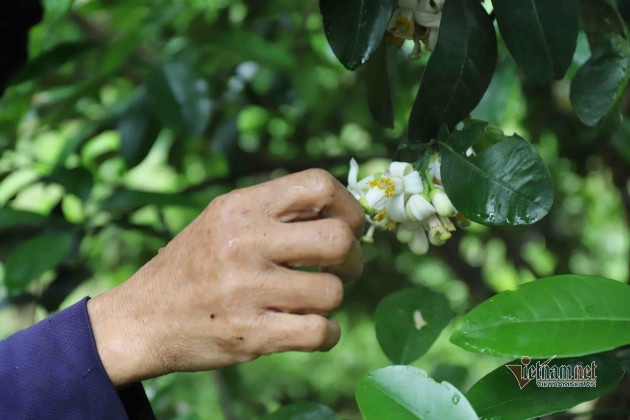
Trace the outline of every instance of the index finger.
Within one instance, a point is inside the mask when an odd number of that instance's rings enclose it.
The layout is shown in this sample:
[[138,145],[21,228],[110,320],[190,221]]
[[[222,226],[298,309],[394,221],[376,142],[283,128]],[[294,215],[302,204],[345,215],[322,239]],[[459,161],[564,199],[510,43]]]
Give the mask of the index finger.
[[320,218],[337,218],[347,223],[357,238],[361,238],[363,234],[364,211],[361,205],[347,189],[329,173],[321,169],[312,169],[286,176],[261,185],[264,195],[268,197],[267,206],[271,216],[282,222],[288,222],[308,220]]

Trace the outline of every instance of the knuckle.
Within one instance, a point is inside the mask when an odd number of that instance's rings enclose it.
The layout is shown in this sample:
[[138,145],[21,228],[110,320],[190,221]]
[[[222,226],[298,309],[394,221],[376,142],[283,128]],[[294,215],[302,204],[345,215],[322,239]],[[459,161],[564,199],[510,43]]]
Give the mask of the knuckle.
[[307,175],[312,179],[314,184],[313,189],[318,193],[328,198],[332,198],[335,194],[336,186],[337,181],[330,173],[322,169],[309,169]]

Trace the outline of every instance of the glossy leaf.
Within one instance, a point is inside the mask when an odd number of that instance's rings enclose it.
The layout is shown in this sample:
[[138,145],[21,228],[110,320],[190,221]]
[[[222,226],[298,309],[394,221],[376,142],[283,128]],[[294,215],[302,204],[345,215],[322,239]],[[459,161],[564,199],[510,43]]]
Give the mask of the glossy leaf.
[[30,226],[40,226],[46,221],[46,217],[40,214],[15,209],[7,207],[0,208],[0,230]]
[[[381,347],[389,359],[396,364],[411,364],[427,352],[453,317],[448,300],[442,295],[427,289],[404,289],[389,295],[380,302],[375,313],[375,328],[378,341]],[[414,315],[417,311],[427,325],[417,324]]]
[[453,204],[461,214],[473,221],[486,225],[525,225],[534,223],[543,218],[549,211],[553,202],[553,184],[549,173],[542,160],[532,145],[521,137],[514,135],[488,147],[475,156],[466,157],[463,153],[455,151],[450,144],[440,143],[441,156],[442,160],[441,173],[444,187]]
[[16,295],[24,291],[32,282],[36,280],[45,272],[57,266],[70,252],[73,242],[73,238],[71,234],[67,233],[50,233],[41,235],[23,242],[14,249],[7,259],[5,269],[5,285],[9,295]]
[[152,110],[157,118],[166,125],[183,134],[192,135],[201,135],[207,127],[212,110],[212,104],[208,83],[197,75],[185,64],[181,62],[163,64],[153,72],[147,83],[147,91]]
[[366,62],[379,45],[399,0],[320,0],[320,9],[323,17],[324,29],[329,43],[333,51],[341,63],[349,70],[354,70]]
[[574,110],[579,119],[586,125],[591,127],[595,126],[611,112],[615,112],[615,108],[621,97],[627,85],[630,74],[630,47],[624,38],[617,36],[604,42],[600,43],[589,60],[578,70],[572,82],[570,95]]
[[[573,366],[579,365],[586,366],[595,361],[596,387],[561,388],[553,387],[538,387],[534,379],[521,390],[513,373],[505,365],[501,366],[484,377],[469,390],[466,396],[481,419],[495,419],[516,420],[540,417],[560,411],[572,408],[580,403],[593,400],[609,391],[620,381],[624,374],[624,370],[617,360],[604,354],[596,354],[579,358],[553,359],[548,366],[568,365]],[[522,362],[518,359],[507,364],[518,365]]]
[[445,419],[454,420],[465,419],[470,420],[477,419],[477,415],[468,401],[461,392],[447,382],[438,383],[427,376],[426,372],[417,368],[408,366],[390,366],[371,373],[360,382],[357,388],[356,397],[361,413],[365,420],[380,420]]
[[275,412],[260,418],[260,420],[336,420],[338,419],[333,410],[326,406],[321,404],[304,402],[306,403],[297,403],[285,406]]
[[495,30],[492,21],[478,0],[448,0],[444,5],[438,42],[435,50],[432,54],[424,71],[419,90],[411,112],[409,123],[409,141],[414,142],[424,142],[436,137],[440,124],[445,123],[450,131],[477,106],[488,87],[494,71],[497,59],[497,47]]
[[374,120],[385,127],[390,128],[394,128],[394,120],[392,98],[388,67],[386,42],[382,42],[368,62],[366,75],[367,95],[369,109]]
[[19,84],[30,80],[42,78],[55,72],[62,66],[77,60],[95,48],[96,44],[90,41],[79,41],[60,44],[41,54],[28,62],[11,80],[11,84]]
[[532,81],[542,83],[548,82],[554,78],[561,79],[571,63],[576,48],[579,25],[579,5],[578,0],[524,0],[520,1],[504,0],[493,0],[494,11],[501,34],[509,50],[517,64],[521,69]]
[[560,275],[522,284],[516,291],[507,291],[494,296],[473,309],[463,318],[460,326],[450,338],[453,343],[467,350],[486,353],[498,356],[520,357],[526,355],[534,358],[579,356],[608,350],[630,343],[630,286],[607,278],[573,275]]
[[616,7],[609,0],[580,0],[580,5],[584,29],[588,38],[591,51],[595,51],[600,44],[611,37],[618,36],[626,38],[626,33],[625,24]]
[[131,103],[117,124],[121,142],[120,149],[123,158],[128,168],[135,167],[145,158],[155,142],[160,130],[160,126],[156,120],[152,117],[147,96],[145,93],[140,93]]

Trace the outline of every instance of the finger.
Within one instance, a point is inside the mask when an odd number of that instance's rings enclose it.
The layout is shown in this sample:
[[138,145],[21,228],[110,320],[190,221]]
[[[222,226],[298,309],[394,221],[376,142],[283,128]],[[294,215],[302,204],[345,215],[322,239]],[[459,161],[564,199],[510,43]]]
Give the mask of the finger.
[[322,271],[334,274],[346,282],[353,282],[359,279],[363,272],[363,255],[362,248],[358,240],[354,239],[352,248],[344,261],[340,264],[328,266],[322,266]]
[[344,292],[342,283],[339,277],[328,273],[315,273],[298,271],[280,267],[273,274],[273,278],[268,281],[265,296],[261,302],[268,308],[287,313],[302,314],[312,313],[322,315],[326,315],[339,307],[342,302]]
[[338,218],[346,222],[351,228],[358,239],[363,235],[364,212],[363,208],[347,189],[329,173],[320,169],[312,169],[283,177],[261,185],[264,196],[269,197],[268,207],[272,216],[283,222],[308,220],[320,217],[327,217]]
[[312,266],[331,267],[334,273],[343,274],[343,279],[348,281],[353,280],[362,272],[362,253],[360,245],[347,224],[337,219],[323,219],[319,220],[274,225],[275,235],[270,235],[265,252],[269,259],[280,264],[295,267],[307,267]]
[[328,351],[334,347],[339,341],[341,334],[341,330],[340,326],[336,321],[328,319],[322,316],[313,314],[305,315],[295,315],[278,312],[274,313],[270,312],[269,314],[272,325],[265,345],[267,352],[272,353],[288,351],[301,351],[305,352],[322,351]]

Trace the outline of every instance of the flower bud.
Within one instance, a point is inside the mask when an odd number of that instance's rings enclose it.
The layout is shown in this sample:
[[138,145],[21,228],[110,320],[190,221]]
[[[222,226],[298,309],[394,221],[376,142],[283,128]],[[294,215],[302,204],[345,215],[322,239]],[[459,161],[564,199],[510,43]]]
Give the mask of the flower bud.
[[406,212],[408,220],[413,221],[422,221],[435,214],[436,210],[424,197],[418,194],[413,194],[408,200],[406,206]]
[[412,239],[409,244],[409,247],[412,253],[416,255],[423,255],[427,253],[429,249],[429,242],[425,233],[424,229],[420,229],[415,231]]
[[432,191],[431,198],[432,203],[435,208],[437,213],[441,216],[446,217],[454,217],[457,213],[456,209],[455,209],[450,200],[444,191],[440,189],[436,189]]
[[396,232],[396,239],[402,243],[410,243],[414,236],[414,230],[413,230],[406,224],[403,224],[399,225]]

